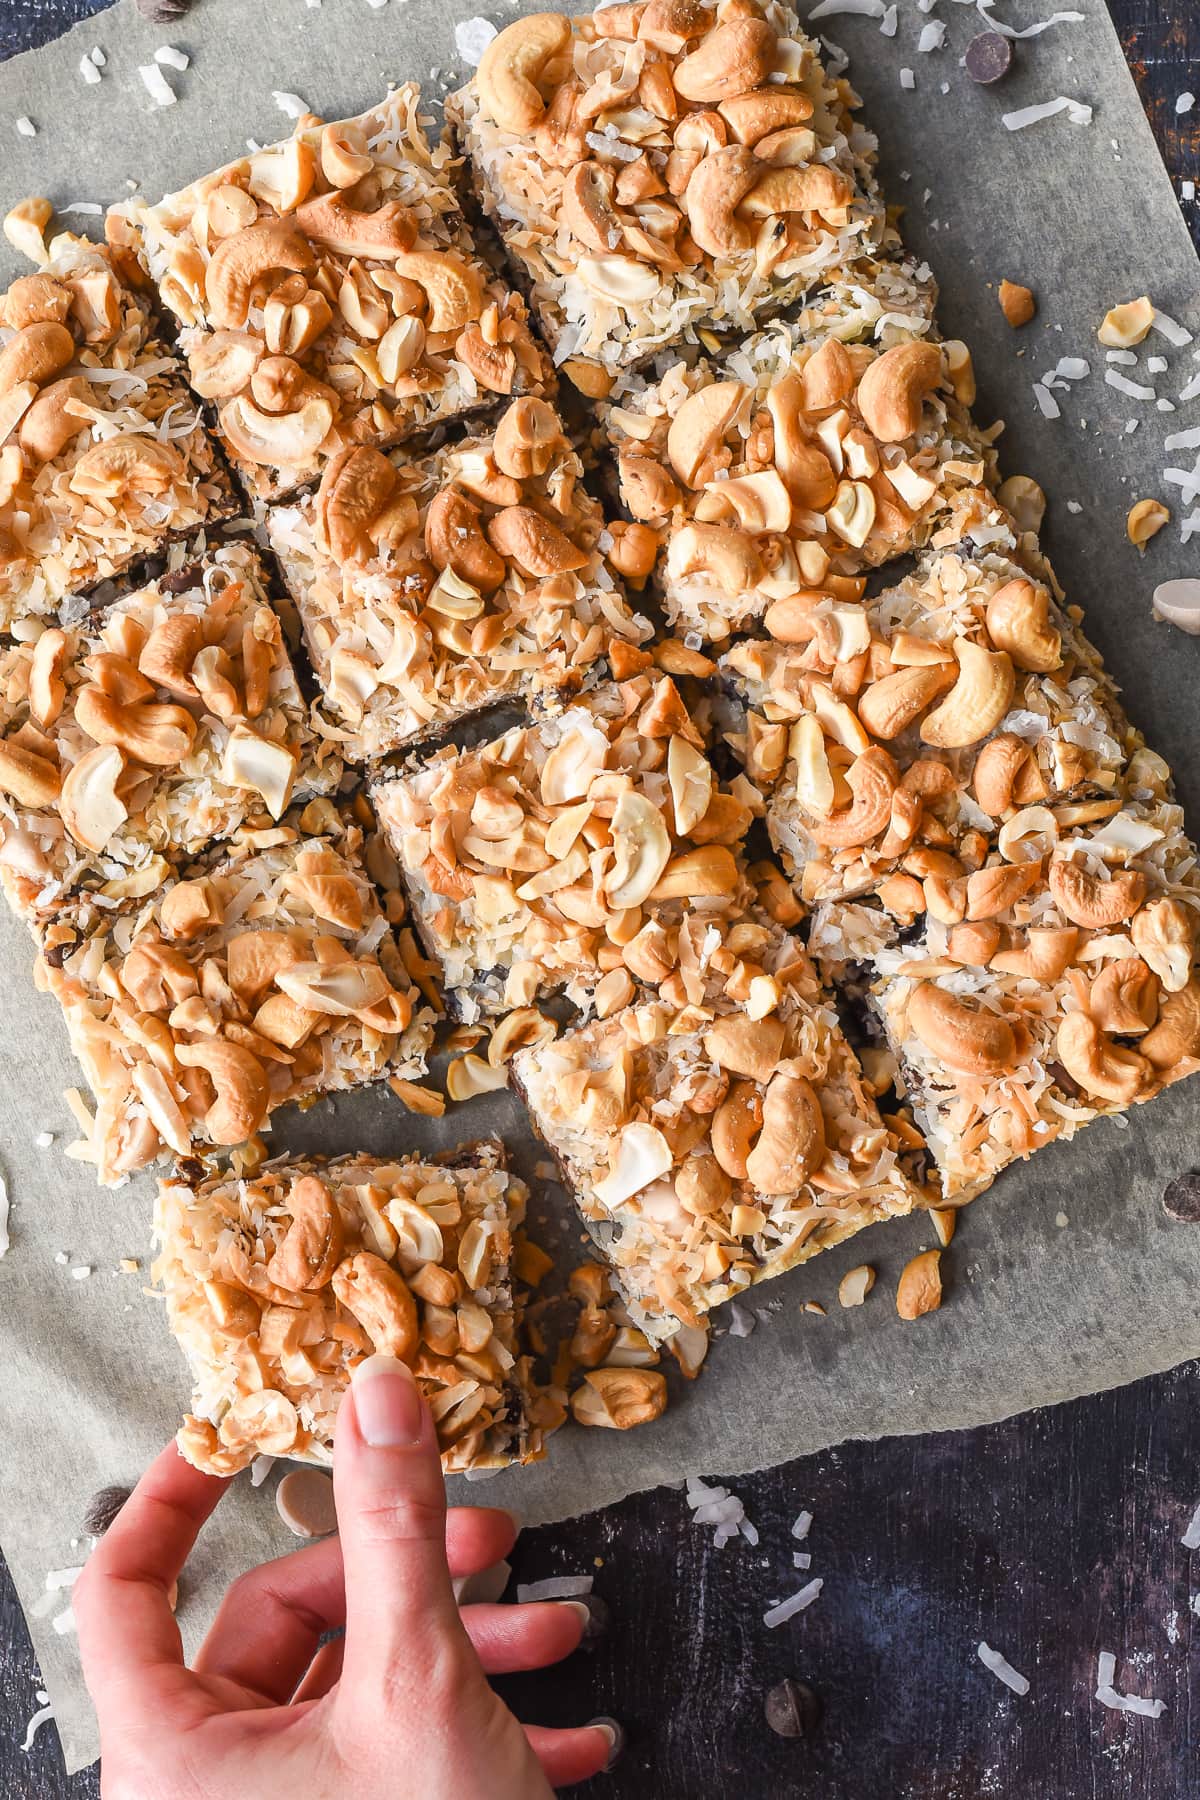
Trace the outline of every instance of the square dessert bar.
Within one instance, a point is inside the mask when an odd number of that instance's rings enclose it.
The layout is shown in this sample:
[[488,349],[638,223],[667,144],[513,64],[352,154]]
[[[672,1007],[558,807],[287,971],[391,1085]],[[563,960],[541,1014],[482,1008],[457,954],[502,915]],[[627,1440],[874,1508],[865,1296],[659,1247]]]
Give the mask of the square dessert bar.
[[977,866],[995,835],[1020,837],[1025,809],[1062,798],[1109,798],[1116,790],[1128,756],[1140,741],[1127,722],[1097,652],[1055,602],[1049,586],[1003,552],[960,549],[926,553],[915,573],[864,603],[815,590],[773,602],[764,616],[769,638],[742,640],[722,657],[719,668],[746,706],[739,730],[730,738],[764,797],[771,840],[806,902],[864,892],[894,869],[919,877],[956,874],[954,856]]
[[702,946],[741,913],[751,892],[738,851],[752,814],[736,795],[721,789],[683,701],[670,677],[645,674],[601,688],[560,713],[468,752],[449,747],[397,778],[381,778],[372,789],[379,822],[400,864],[415,924],[464,1020],[529,1004],[537,995],[563,989],[578,1004],[610,1013],[633,999],[634,983],[665,984],[682,999]]
[[732,332],[807,295],[834,269],[873,249],[885,233],[884,214],[873,176],[875,139],[852,120],[859,99],[845,81],[831,79],[792,10],[772,0],[761,8],[733,0],[712,7],[697,0],[636,0],[572,18],[545,12],[512,22],[488,45],[472,80],[446,106],[467,153],[478,196],[519,270],[554,357],[588,394],[603,394],[614,372],[707,328]]
[[287,1102],[347,1089],[387,1074],[421,1075],[432,1034],[432,1014],[422,1007],[358,854],[362,834],[350,827],[338,845],[285,826],[250,839],[190,878],[167,881],[143,901],[115,909],[94,899],[78,903],[42,930],[37,979],[61,1004],[72,1044],[97,1101],[89,1148],[105,1186],[171,1152],[184,1159],[245,1142],[264,1127],[272,1111]]
[[362,1154],[325,1159],[279,1158],[244,1180],[215,1174],[195,1183],[160,1183],[154,1222],[160,1249],[152,1274],[166,1300],[168,1322],[190,1365],[194,1386],[192,1408],[177,1437],[181,1452],[198,1468],[225,1477],[263,1454],[330,1465],[336,1414],[356,1364],[375,1351],[399,1357],[412,1368],[434,1417],[445,1471],[486,1470],[540,1458],[546,1433],[563,1415],[530,1387],[527,1359],[518,1353],[510,1269],[515,1231],[524,1215],[528,1189],[505,1169],[503,1144],[490,1140],[428,1161],[414,1154],[389,1161]]
[[554,379],[547,359],[528,333],[525,308],[483,262],[461,215],[449,149],[426,141],[417,83],[406,83],[357,119],[328,124],[303,118],[292,138],[240,158],[153,206],[135,199],[109,213],[109,236],[138,256],[176,320],[193,390],[215,404],[219,437],[251,495],[270,498],[320,476],[330,459],[356,444],[390,445],[427,426],[474,411],[500,397],[541,391]]
[[171,864],[246,826],[278,820],[294,796],[308,798],[337,789],[343,768],[334,746],[313,734],[277,619],[267,601],[261,564],[252,546],[236,543],[209,552],[74,625],[47,627],[0,652],[0,881],[14,909],[31,915],[53,912],[82,887],[111,902],[146,894],[168,876]]
[[695,1325],[707,1310],[877,1221],[909,1212],[921,1199],[899,1164],[898,1142],[884,1124],[803,947],[773,927],[745,919],[712,948],[704,965],[701,1000],[680,1006],[652,997],[610,1018],[569,1031],[556,1041],[517,1052],[512,1080],[529,1107],[534,1127],[555,1155],[580,1213],[602,1240],[636,1322],[653,1338],[669,1335],[678,1322]]
[[53,613],[66,596],[87,591],[175,537],[237,510],[233,492],[182,378],[182,367],[158,337],[143,299],[121,282],[105,248],[63,233],[52,240],[48,259],[38,272],[17,278],[0,299],[0,632],[24,619]]
[[603,515],[583,485],[583,470],[552,407],[529,396],[513,401],[494,430],[421,455],[359,447],[329,462],[317,493],[267,513],[267,530],[301,614],[305,640],[321,684],[329,736],[355,761],[366,761],[433,735],[506,698],[567,695],[614,640],[637,644],[651,635],[649,621],[632,615],[599,547],[605,530]]
[[895,1062],[898,1083],[932,1152],[947,1203],[963,1203],[987,1187],[1002,1168],[1057,1137],[1068,1138],[1096,1116],[1123,1110],[1200,1068],[1200,974],[1196,971],[1200,900],[1197,858],[1160,758],[1142,749],[1132,758],[1126,792],[1143,795],[1080,807],[1069,802],[1036,808],[1038,831],[990,858],[982,868],[931,896],[925,913],[899,922],[869,901],[845,901],[817,909],[810,944],[827,971],[856,981]]
[[718,643],[778,605],[831,581],[846,594],[859,594],[864,571],[930,543],[952,543],[969,534],[984,543],[1007,527],[1003,510],[984,484],[994,472],[994,452],[966,410],[975,387],[965,346],[918,337],[843,342],[838,326],[815,338],[803,324],[778,322],[719,359],[666,362],[624,378],[604,412],[605,429],[618,462],[621,501],[633,517],[659,532],[664,544],[656,576],[668,617],[678,630]]

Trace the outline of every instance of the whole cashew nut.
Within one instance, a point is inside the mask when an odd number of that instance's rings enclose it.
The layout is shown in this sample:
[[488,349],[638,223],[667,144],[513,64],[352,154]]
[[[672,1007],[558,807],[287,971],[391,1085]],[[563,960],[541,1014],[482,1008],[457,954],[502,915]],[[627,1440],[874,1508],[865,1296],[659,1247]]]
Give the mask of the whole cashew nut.
[[1122,1107],[1131,1104],[1154,1080],[1152,1065],[1144,1055],[1111,1044],[1098,1024],[1084,1012],[1067,1014],[1059,1025],[1056,1043],[1058,1059],[1067,1073],[1084,1091]]
[[307,239],[341,255],[391,261],[410,248],[417,236],[417,222],[411,211],[399,202],[390,200],[372,211],[361,211],[352,206],[343,193],[335,191],[303,203],[295,212],[296,223]]
[[1153,1067],[1168,1076],[1179,1069],[1179,1065],[1200,1055],[1200,978],[1194,977],[1185,987],[1167,995],[1161,1003],[1157,1025],[1141,1040],[1141,1050]]
[[763,174],[763,164],[749,148],[733,144],[717,150],[702,158],[688,180],[683,199],[692,236],[701,250],[718,258],[747,250],[751,241],[750,225],[737,216],[736,210]]
[[525,574],[539,578],[578,570],[588,566],[588,554],[577,547],[567,535],[532,508],[524,506],[506,507],[492,519],[487,528],[487,535],[494,548],[507,560],[515,563]]
[[1145,897],[1146,879],[1139,871],[1125,870],[1115,872],[1107,882],[1075,862],[1059,859],[1051,862],[1048,873],[1048,884],[1054,900],[1067,919],[1074,924],[1091,929],[1111,927],[1133,917]]
[[938,748],[962,748],[979,741],[990,733],[1007,713],[1016,683],[1012,663],[1007,653],[990,651],[966,638],[957,638],[953,646],[959,666],[958,679],[940,706],[923,721],[920,732],[922,742]]
[[687,397],[679,406],[668,432],[666,444],[667,456],[679,480],[689,487],[697,487],[710,478],[718,466],[714,458],[726,435],[735,429],[746,404],[748,390],[738,382],[716,382]]
[[698,49],[683,58],[674,69],[673,84],[678,94],[689,101],[708,105],[731,99],[763,84],[774,69],[777,51],[777,38],[774,29],[764,19],[751,17],[732,19],[719,25],[706,36]]
[[319,525],[334,560],[343,565],[353,560],[369,558],[374,548],[369,529],[385,508],[399,483],[396,470],[384,455],[370,446],[356,446],[335,456],[326,467],[316,496],[315,509]]
[[746,1160],[746,1178],[756,1190],[771,1197],[798,1191],[825,1159],[826,1145],[823,1115],[816,1092],[806,1078],[777,1073],[771,1079],[764,1096],[762,1129]]
[[572,34],[569,20],[559,13],[540,13],[517,19],[487,45],[475,74],[480,110],[503,130],[524,135],[536,128],[546,108],[536,85],[549,62],[565,50]]
[[1152,969],[1168,992],[1177,992],[1186,986],[1191,968],[1195,942],[1196,914],[1174,897],[1164,896],[1143,905],[1132,918],[1131,934],[1134,945],[1147,965]]
[[306,467],[313,462],[333,423],[334,414],[332,402],[322,394],[314,394],[293,413],[267,413],[242,396],[233,398],[220,411],[221,428],[235,454],[249,464],[285,468]]
[[999,952],[991,958],[990,967],[999,972],[1034,980],[1046,986],[1058,980],[1069,965],[1077,948],[1079,933],[1077,926],[1061,927],[1029,928],[1025,948]]
[[55,381],[42,390],[25,413],[18,430],[18,441],[22,449],[42,463],[52,461],[67,444],[89,427],[89,419],[78,412],[69,410],[69,403],[85,406],[93,401],[92,387],[84,377],[72,376]]
[[52,321],[43,321],[25,326],[12,337],[0,352],[0,396],[28,381],[40,386],[74,359],[75,343],[70,331],[62,324]]
[[1088,999],[1088,1013],[1103,1031],[1119,1036],[1141,1036],[1155,1024],[1159,1003],[1159,983],[1157,978],[1139,957],[1118,960],[1106,965],[1092,982]]
[[812,827],[812,836],[817,843],[829,848],[848,848],[868,843],[890,825],[893,796],[899,784],[899,775],[894,761],[886,751],[877,746],[872,746],[857,757],[844,774],[853,798],[851,807]]
[[98,744],[116,746],[133,760],[151,767],[174,767],[183,761],[190,751],[196,734],[196,721],[184,708],[172,705],[148,703],[125,705],[90,682],[79,690],[74,701],[75,720],[80,729]]
[[342,1259],[344,1244],[344,1231],[340,1211],[329,1187],[314,1176],[302,1176],[293,1182],[287,1201],[292,1221],[265,1268],[268,1278],[277,1285],[293,1293],[315,1291],[325,1286]]
[[698,572],[708,575],[729,595],[735,596],[755,590],[762,577],[763,564],[753,538],[739,528],[693,523],[685,526],[670,539],[667,562],[668,580],[677,580]]
[[734,1180],[745,1180],[747,1176],[747,1160],[754,1140],[762,1126],[763,1114],[762,1096],[757,1085],[750,1081],[736,1081],[731,1086],[726,1098],[712,1116],[711,1139],[713,1154],[721,1169]]
[[1049,672],[1059,667],[1062,660],[1062,640],[1060,631],[1049,622],[1050,597],[1047,589],[1020,576],[1004,584],[991,597],[986,606],[986,622],[989,635],[996,648],[1007,652],[1017,667],[1031,672]]
[[869,685],[858,698],[857,709],[860,721],[873,736],[886,740],[896,737],[920,715],[945,688],[947,679],[945,664],[924,667],[918,666],[901,668]]
[[176,1044],[176,1060],[185,1068],[198,1067],[208,1075],[216,1095],[204,1118],[205,1130],[213,1143],[227,1145],[240,1144],[253,1135],[266,1117],[270,1096],[268,1080],[262,1065],[250,1051],[221,1037],[201,1039],[193,1044]]
[[292,220],[270,219],[261,221],[220,241],[209,262],[205,275],[205,291],[209,321],[214,327],[240,329],[245,325],[255,287],[273,272],[284,270],[304,272],[312,269],[316,260],[311,246]]
[[493,549],[482,529],[478,509],[452,486],[436,495],[428,510],[425,525],[425,544],[430,561],[441,573],[447,568],[485,594],[494,591],[505,579],[506,567],[503,557]]
[[871,434],[881,443],[898,443],[912,436],[919,428],[924,399],[941,382],[943,366],[941,350],[935,345],[920,340],[896,345],[885,351],[868,366],[860,379],[856,397],[859,410]]
[[967,1075],[985,1077],[1002,1075],[1012,1069],[1016,1054],[1016,1041],[1012,1028],[1004,1018],[927,981],[916,985],[908,1002],[908,1024],[920,1041],[952,1070]]
[[618,459],[621,500],[634,518],[640,521],[658,523],[666,520],[680,498],[679,489],[670,474],[651,456],[622,453]]
[[341,1305],[354,1316],[367,1332],[377,1353],[393,1356],[411,1366],[419,1349],[420,1336],[416,1303],[406,1281],[400,1273],[373,1253],[362,1251],[341,1263],[332,1276],[333,1291]]
[[976,798],[983,811],[993,818],[1001,818],[1014,806],[1023,807],[1045,797],[1045,787],[1033,747],[1012,733],[1000,733],[982,746],[975,763],[973,782]]

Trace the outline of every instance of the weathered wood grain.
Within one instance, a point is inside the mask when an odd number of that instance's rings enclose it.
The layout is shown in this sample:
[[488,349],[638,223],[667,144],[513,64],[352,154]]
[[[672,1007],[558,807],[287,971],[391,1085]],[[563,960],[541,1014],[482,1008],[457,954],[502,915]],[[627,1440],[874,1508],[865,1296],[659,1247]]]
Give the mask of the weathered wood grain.
[[[627,1800],[757,1800],[765,1795],[840,1800],[1194,1800],[1200,1791],[1193,1709],[1200,1700],[1200,1669],[1188,1669],[1200,1566],[1178,1543],[1200,1493],[1194,1446],[1200,1367],[1191,1365],[1120,1391],[972,1432],[847,1446],[734,1484],[762,1541],[713,1550],[709,1531],[692,1526],[681,1493],[638,1495],[605,1513],[524,1536],[514,1557],[515,1580],[591,1571],[612,1615],[607,1635],[555,1672],[502,1684],[523,1717],[550,1724],[608,1713],[624,1721],[631,1739],[619,1769],[578,1793]],[[1200,10],[1174,0],[1108,0],[1174,183],[1200,179],[1200,113],[1175,115],[1178,93],[1200,86]],[[0,1797],[4,1800],[97,1800],[96,1771],[66,1780],[54,1731],[45,1727],[28,1755],[18,1749],[36,1703],[37,1673],[20,1609],[0,1564]],[[0,59],[48,40],[72,23],[103,10],[107,0],[0,0]],[[787,1674],[809,1682],[824,1700],[824,1720],[810,1743],[775,1739],[761,1716],[764,1692]],[[809,1578],[791,1566],[790,1525],[802,1507],[816,1514],[808,1547],[826,1587],[814,1607],[773,1633],[761,1624],[765,1607]],[[1107,1712],[1092,1699],[1097,1649],[1118,1655],[1118,1685],[1163,1697],[1168,1709],[1159,1722]],[[980,1638],[1003,1652],[1034,1684],[1027,1699],[1012,1697],[974,1658]],[[1182,202],[1194,236],[1200,243],[1200,206]]]

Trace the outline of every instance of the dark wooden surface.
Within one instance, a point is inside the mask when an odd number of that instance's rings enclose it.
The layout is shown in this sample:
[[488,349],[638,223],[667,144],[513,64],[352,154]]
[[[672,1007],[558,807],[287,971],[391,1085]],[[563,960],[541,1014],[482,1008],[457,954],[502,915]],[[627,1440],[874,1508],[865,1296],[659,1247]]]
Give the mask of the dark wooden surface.
[[[605,1636],[553,1674],[510,1680],[505,1690],[525,1718],[551,1724],[609,1712],[627,1725],[630,1740],[619,1767],[587,1792],[633,1800],[755,1800],[764,1795],[833,1800],[1198,1800],[1200,1665],[1189,1667],[1193,1625],[1200,1641],[1200,1564],[1178,1542],[1200,1493],[1195,1443],[1200,1366],[1190,1365],[1123,1390],[971,1432],[852,1445],[733,1483],[762,1539],[714,1550],[709,1530],[693,1526],[681,1493],[659,1490],[569,1525],[527,1533],[514,1556],[516,1579],[590,1572],[611,1613]],[[1108,0],[1174,183],[1200,179],[1200,111],[1176,118],[1176,95],[1200,87],[1200,8],[1191,0]],[[67,1781],[53,1729],[44,1728],[28,1756],[19,1749],[39,1681],[22,1616],[0,1563],[0,1800],[93,1800],[100,1790],[94,1769]],[[106,0],[0,0],[0,58],[35,45],[105,6]],[[824,1718],[810,1741],[781,1741],[763,1723],[763,1694],[786,1675],[809,1682],[824,1702]],[[825,1590],[807,1613],[772,1633],[761,1624],[765,1606],[809,1578],[792,1569],[791,1523],[803,1507],[816,1515],[808,1548]],[[1118,1686],[1164,1698],[1168,1709],[1159,1722],[1106,1711],[1092,1699],[1099,1649],[1118,1654]],[[1002,1651],[1034,1684],[1028,1698],[1014,1698],[974,1658],[980,1638]],[[1200,208],[1182,201],[1193,235],[1200,243]]]

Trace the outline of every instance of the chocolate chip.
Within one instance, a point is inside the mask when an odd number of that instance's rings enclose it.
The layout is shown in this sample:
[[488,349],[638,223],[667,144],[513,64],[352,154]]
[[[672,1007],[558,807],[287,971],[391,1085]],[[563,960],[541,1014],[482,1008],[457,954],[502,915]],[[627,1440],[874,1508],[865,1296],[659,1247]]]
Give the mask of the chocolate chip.
[[110,1527],[132,1492],[132,1488],[114,1484],[102,1488],[93,1494],[87,1505],[83,1520],[85,1532],[91,1536],[98,1537],[104,1535]]
[[1012,59],[1012,46],[1007,38],[997,32],[985,32],[976,36],[968,45],[964,61],[967,72],[971,79],[979,84],[990,84],[1002,78],[1009,70]]
[[822,1715],[822,1703],[814,1691],[804,1683],[786,1678],[768,1691],[764,1704],[766,1722],[772,1731],[784,1738],[797,1738],[810,1736],[816,1730]]
[[135,0],[136,10],[145,18],[154,23],[165,23],[179,19],[190,9],[191,0]]
[[1163,1209],[1168,1217],[1178,1222],[1189,1223],[1200,1223],[1200,1168],[1180,1175],[1168,1184],[1162,1199]]
[[294,1535],[305,1538],[321,1538],[338,1530],[332,1479],[321,1470],[312,1468],[291,1469],[278,1484],[275,1497],[277,1510],[284,1523]]
[[173,572],[162,575],[157,584],[164,593],[177,594],[186,592],[202,584],[203,574],[200,564],[190,563]]

